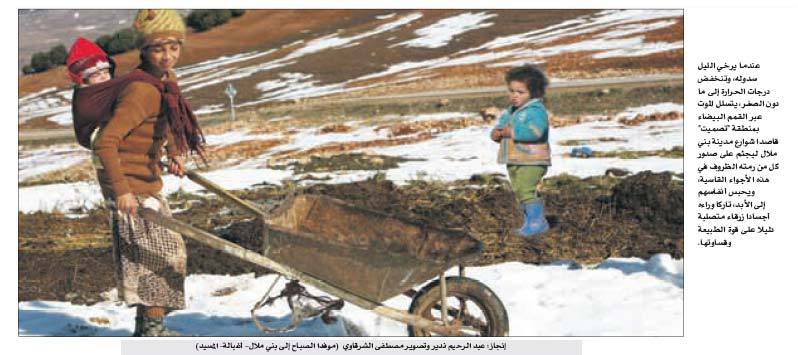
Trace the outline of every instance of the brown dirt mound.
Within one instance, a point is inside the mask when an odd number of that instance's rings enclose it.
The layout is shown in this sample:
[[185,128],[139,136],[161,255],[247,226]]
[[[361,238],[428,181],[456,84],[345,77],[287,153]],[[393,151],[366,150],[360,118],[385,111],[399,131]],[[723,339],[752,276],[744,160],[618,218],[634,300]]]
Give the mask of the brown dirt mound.
[[412,135],[420,133],[436,134],[478,125],[485,125],[484,120],[480,119],[459,118],[453,119],[430,121],[406,122],[397,123],[389,125],[384,125],[376,127],[375,132],[384,129],[388,129],[390,137],[395,137]]
[[60,129],[65,127],[54,122],[50,120],[46,117],[36,117],[38,118],[33,118],[26,121],[18,126],[20,130],[27,129]]
[[627,210],[640,221],[658,226],[682,224],[683,219],[684,193],[683,186],[673,183],[670,173],[659,173],[643,172],[627,178],[613,188],[611,197],[619,209]]
[[[535,245],[512,235],[512,231],[522,223],[521,214],[509,187],[503,179],[476,176],[470,181],[459,182],[454,185],[418,182],[401,188],[388,181],[377,179],[341,185],[318,185],[307,188],[303,192],[328,195],[367,208],[423,223],[468,231],[486,245],[483,258],[476,263],[481,265],[509,261],[543,263],[564,259],[585,263],[598,262],[608,257],[634,257],[647,258],[656,253],[667,253],[675,257],[683,257],[682,241],[683,237],[681,213],[667,218],[652,218],[641,211],[659,210],[661,206],[681,211],[683,201],[678,183],[669,182],[670,175],[643,173],[617,188],[617,191],[628,191],[628,186],[635,186],[636,194],[617,192],[611,188],[623,179],[608,177],[597,177],[582,180],[564,175],[547,179],[543,192],[547,205],[546,214],[553,228],[544,236],[543,246]],[[257,226],[245,222],[227,231],[231,233],[257,234]],[[468,184],[481,184],[481,188],[469,188]],[[657,190],[643,193],[648,188]],[[663,198],[669,202],[662,206]],[[679,194],[677,198],[668,194]]]
[[[634,257],[647,258],[657,253],[667,253],[676,258],[683,258],[683,186],[668,174],[644,172],[624,178],[605,176],[582,179],[570,176],[556,176],[545,179],[542,194],[546,202],[546,216],[553,228],[543,236],[543,244],[533,244],[510,233],[521,224],[521,214],[506,179],[495,176],[475,176],[468,180],[446,183],[416,181],[400,187],[379,176],[366,181],[336,185],[319,185],[303,188],[300,192],[328,195],[360,206],[431,225],[465,230],[484,243],[485,251],[477,266],[512,261],[547,263],[562,259],[585,263],[596,263],[608,257]],[[101,300],[100,293],[115,286],[110,246],[51,250],[44,241],[54,238],[66,238],[75,233],[109,233],[104,211],[94,209],[87,218],[72,220],[53,214],[20,214],[20,239],[43,241],[34,247],[19,249],[19,300],[43,299],[90,303]],[[195,200],[188,211],[177,214],[177,218],[253,250],[260,250],[262,243],[257,232],[258,228],[243,212],[227,208],[221,201],[187,195],[180,198]],[[189,273],[233,274],[250,273],[262,274],[269,271],[187,240]],[[236,192],[239,197],[258,203],[267,210],[277,205],[297,187],[265,187]]]
[[333,133],[344,133],[352,131],[352,127],[349,126],[344,124],[329,124],[320,128],[319,132],[322,134]]

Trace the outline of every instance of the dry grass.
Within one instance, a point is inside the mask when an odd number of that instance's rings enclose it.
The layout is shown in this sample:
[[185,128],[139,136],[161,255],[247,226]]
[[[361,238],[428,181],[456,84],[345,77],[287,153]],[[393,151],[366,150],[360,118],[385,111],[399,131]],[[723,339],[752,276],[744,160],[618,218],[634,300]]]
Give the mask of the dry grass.
[[549,122],[551,126],[556,128],[591,122],[604,121],[608,121],[612,120],[612,117],[607,115],[556,115],[549,113]]
[[336,133],[346,133],[352,131],[352,127],[349,126],[344,124],[332,123],[334,124],[329,124],[324,126],[319,129],[319,133],[321,134]]
[[270,149],[276,146],[287,143],[287,139],[274,139],[272,140],[251,140],[241,141],[233,144],[221,146],[216,148],[212,147],[206,152],[206,157],[211,169],[216,169],[230,166],[244,160],[252,158],[263,154]]
[[61,129],[65,127],[54,122],[49,120],[47,117],[37,117],[25,121],[24,123],[18,125],[19,130],[28,129]]
[[[184,50],[180,59],[180,65],[188,65],[223,56],[258,50],[277,48],[316,33],[325,33],[344,26],[358,18],[372,18],[376,14],[386,12],[377,10],[248,10],[242,17],[232,19],[227,24],[199,33],[188,33]],[[20,96],[39,91],[48,87],[64,87],[70,84],[64,65],[44,72],[20,77],[18,88]],[[126,73],[139,64],[138,52],[134,50],[114,56],[118,72]]]
[[624,118],[619,120],[620,124],[628,126],[636,126],[641,124],[645,122],[654,121],[666,121],[683,119],[683,112],[672,111],[667,113],[659,112],[647,115],[639,114],[631,118]]
[[[286,55],[300,45],[288,45],[299,40],[308,41],[321,35],[335,33],[340,36],[353,35],[387,21],[373,19],[374,15],[387,10],[250,10],[242,17],[206,32],[189,34],[180,65],[192,64],[225,55],[274,49],[273,53],[254,59],[237,63],[236,66],[256,65]],[[385,46],[391,36],[401,40],[415,37],[414,28],[446,16],[449,10],[422,10],[424,17],[411,26],[406,26],[359,41],[357,46],[333,49],[300,57],[296,63],[285,66],[284,71],[309,73],[320,80],[319,85],[343,82],[347,80],[383,70],[386,65],[409,61],[422,61],[442,57],[467,48],[473,48],[492,38],[518,33],[518,24],[552,25],[590,11],[574,10],[537,12],[497,11],[502,21],[486,31],[474,31],[451,43],[446,49],[424,50],[407,49],[386,51]],[[503,76],[508,67],[486,67],[490,62],[476,64],[420,70],[416,74],[426,77],[405,83],[389,83],[407,78],[396,74],[353,83],[358,86],[377,84],[382,86],[361,90],[294,102],[294,106],[319,102],[333,98],[352,98],[503,85]],[[657,73],[677,73],[683,71],[683,50],[674,50],[641,57],[593,59],[590,52],[569,53],[545,58],[546,62],[542,66],[549,76],[567,78],[590,78]],[[41,90],[46,87],[63,87],[68,84],[62,66],[48,72],[21,77],[19,87],[21,95]],[[277,73],[273,71],[263,71],[248,77],[236,80],[241,101],[257,99],[262,93],[255,87],[257,83],[274,79]],[[219,85],[212,85],[191,92],[191,102],[195,107],[219,103]],[[683,39],[683,22],[680,18],[676,25],[646,34],[647,41],[677,41]],[[121,72],[128,72],[138,61],[137,53],[131,52],[115,56]],[[577,36],[546,45],[574,43],[587,37]],[[280,107],[287,103],[262,103],[258,108]],[[213,114],[212,120],[222,121],[227,114]],[[494,62],[502,62],[514,58],[504,58]],[[502,49],[525,47],[521,45]]]
[[95,170],[89,158],[80,163],[67,168],[57,170],[35,176],[27,179],[19,184],[20,187],[27,186],[61,183],[69,183],[81,181],[88,181],[96,178]]
[[49,238],[35,237],[31,238],[27,237],[19,237],[18,244],[20,251],[35,252],[38,250],[45,250],[49,252],[58,252],[70,250],[78,250],[96,248],[108,248],[112,245],[107,234],[103,233],[86,233],[84,234],[72,234],[61,237],[53,237]]
[[358,149],[378,147],[385,147],[401,145],[412,144],[434,138],[432,134],[425,132],[414,136],[398,138],[379,139],[377,140],[352,142],[344,142],[332,143],[309,149],[300,151],[294,150],[279,153],[272,156],[273,160],[296,159],[307,158],[313,156],[324,156],[338,154],[352,151]]
[[431,121],[401,122],[388,125],[379,126],[374,129],[377,131],[387,129],[389,132],[389,137],[396,137],[419,134],[420,133],[437,134],[447,132],[472,126],[479,126],[485,124],[484,120],[480,119],[462,118],[452,119]]

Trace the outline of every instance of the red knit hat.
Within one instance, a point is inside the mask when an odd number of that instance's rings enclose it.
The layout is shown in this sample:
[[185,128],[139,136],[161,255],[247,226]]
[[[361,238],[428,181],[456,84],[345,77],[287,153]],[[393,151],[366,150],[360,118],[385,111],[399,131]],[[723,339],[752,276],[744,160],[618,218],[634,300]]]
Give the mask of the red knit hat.
[[107,55],[101,48],[91,41],[81,37],[79,37],[72,46],[67,57],[66,64],[68,69],[68,73],[72,81],[78,84],[82,84],[85,77],[99,70],[103,69],[110,68],[110,61]]

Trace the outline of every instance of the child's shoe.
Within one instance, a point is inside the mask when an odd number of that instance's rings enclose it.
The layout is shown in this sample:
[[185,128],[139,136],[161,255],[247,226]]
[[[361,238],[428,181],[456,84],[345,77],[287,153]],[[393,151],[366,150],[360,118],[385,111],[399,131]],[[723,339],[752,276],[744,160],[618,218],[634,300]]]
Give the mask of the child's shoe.
[[530,203],[523,204],[525,219],[524,225],[520,229],[516,230],[516,234],[522,237],[527,238],[542,234],[548,230],[549,226],[544,214],[544,207],[543,200],[540,199]]

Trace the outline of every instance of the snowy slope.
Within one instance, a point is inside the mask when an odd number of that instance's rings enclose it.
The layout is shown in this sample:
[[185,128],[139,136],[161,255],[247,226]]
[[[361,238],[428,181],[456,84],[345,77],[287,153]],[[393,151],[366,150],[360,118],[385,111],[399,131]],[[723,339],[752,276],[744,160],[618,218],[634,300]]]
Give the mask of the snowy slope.
[[[656,41],[647,39],[647,35],[674,26],[683,16],[683,10],[604,10],[591,15],[580,16],[540,29],[533,20],[522,24],[513,23],[518,33],[489,38],[472,47],[459,50],[446,49],[460,38],[498,26],[506,26],[500,14],[488,11],[478,12],[452,10],[451,14],[432,23],[422,25],[425,15],[420,12],[411,11],[387,17],[379,16],[371,25],[346,34],[324,32],[280,47],[228,55],[177,68],[181,89],[190,96],[198,90],[212,90],[214,95],[204,94],[205,102],[192,102],[200,113],[218,112],[228,99],[220,92],[229,82],[239,87],[239,99],[246,92],[255,92],[237,102],[238,106],[245,107],[270,102],[310,98],[400,83],[419,82],[442,75],[439,70],[473,65],[484,68],[501,68],[529,62],[544,63],[555,61],[560,57],[580,53],[594,60],[618,58],[640,58],[683,48],[683,41]],[[319,79],[324,73],[314,72],[314,65],[303,65],[304,61],[315,55],[330,53],[344,49],[357,47],[374,38],[382,43],[371,55],[376,58],[386,55],[393,59],[375,66],[371,72],[352,74],[345,78],[332,81]],[[72,91],[68,88],[49,88],[18,99],[19,123],[41,116],[62,125],[71,123],[70,101]],[[413,37],[404,41],[392,43],[389,36],[406,28],[413,28]],[[435,49],[446,50],[441,56],[419,56],[419,49]],[[392,52],[404,53],[395,57]]]

